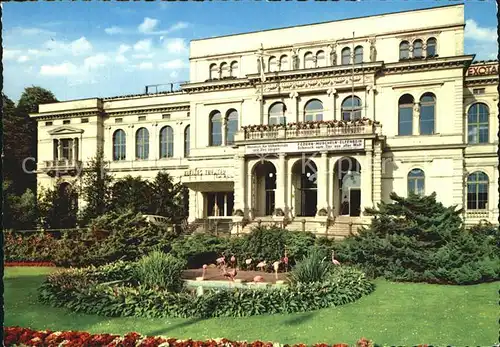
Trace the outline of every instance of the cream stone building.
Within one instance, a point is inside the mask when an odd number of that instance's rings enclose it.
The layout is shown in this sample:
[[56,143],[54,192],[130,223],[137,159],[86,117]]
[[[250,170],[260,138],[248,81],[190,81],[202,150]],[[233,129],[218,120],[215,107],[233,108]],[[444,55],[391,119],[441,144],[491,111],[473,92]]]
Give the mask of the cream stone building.
[[447,6],[195,40],[190,42],[190,81],[169,92],[78,100],[39,105],[39,113],[31,115],[38,120],[38,183],[46,187],[55,184],[57,176],[72,183],[84,164],[102,147],[115,177],[130,175],[152,178],[163,168],[189,188],[189,221],[229,221],[233,232],[246,231],[257,223],[284,222],[288,228],[313,230],[319,233],[344,234],[348,224],[366,221],[363,210],[389,200],[391,191],[406,197],[411,192],[428,195],[435,191],[440,202],[465,208],[463,217],[468,224],[483,220],[498,222],[497,115],[498,62],[473,62],[474,55],[464,55],[464,5]]

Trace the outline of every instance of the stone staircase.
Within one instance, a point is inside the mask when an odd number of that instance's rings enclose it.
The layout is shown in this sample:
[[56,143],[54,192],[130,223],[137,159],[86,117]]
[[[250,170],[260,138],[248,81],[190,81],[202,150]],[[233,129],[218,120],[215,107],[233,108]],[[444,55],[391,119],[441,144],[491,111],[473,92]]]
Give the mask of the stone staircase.
[[338,216],[332,221],[331,220],[327,230],[327,235],[333,237],[336,239],[342,239],[349,235],[351,232],[356,233],[358,229],[363,225],[368,225],[370,222],[370,218],[362,217]]

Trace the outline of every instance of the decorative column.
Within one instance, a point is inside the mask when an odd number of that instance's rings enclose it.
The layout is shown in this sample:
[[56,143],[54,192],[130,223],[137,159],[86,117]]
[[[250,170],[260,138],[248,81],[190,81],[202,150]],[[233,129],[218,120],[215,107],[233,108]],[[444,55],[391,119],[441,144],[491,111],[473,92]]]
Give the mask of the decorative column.
[[222,117],[221,127],[222,145],[223,146],[227,145],[226,140],[227,131],[226,133],[227,120],[225,115],[221,115]]
[[291,121],[288,121],[287,119],[287,123],[293,122],[297,122],[299,121],[298,112],[298,94],[296,91],[292,91],[289,95],[290,98],[292,103],[292,108],[291,110],[292,114]]
[[73,138],[73,142],[72,151],[73,151],[72,160],[76,162],[78,159],[78,137],[74,137],[76,138]]
[[240,154],[235,156],[235,160],[236,164],[235,169],[234,194],[234,206],[235,216],[244,217],[248,215],[248,212],[246,208],[245,197],[245,180],[247,180],[247,176],[245,174],[245,168],[246,164],[244,155]]
[[126,139],[126,157],[129,161],[133,162],[135,159],[135,153],[136,141],[134,130],[134,125],[129,125],[128,128],[128,135]]
[[382,165],[382,159],[381,155],[382,153],[381,142],[377,140],[374,144],[373,167],[373,186],[372,184],[373,199],[372,197],[374,208],[381,202],[381,193],[382,185],[381,187]]
[[62,140],[63,139],[59,139],[58,142],[58,146],[57,149],[58,147],[59,158],[57,159],[62,160],[63,158],[62,141]]
[[369,118],[375,121],[375,102],[376,86],[372,85],[368,85],[370,86],[367,86],[367,94],[370,101],[368,103],[368,107],[367,118]]
[[[188,222],[192,222],[196,220],[195,219],[199,217],[199,205],[197,200],[197,196],[198,192],[190,188],[189,189],[189,211]],[[200,206],[203,208],[203,205]]]
[[331,100],[330,104],[332,105],[332,119],[335,120],[336,120],[336,99],[337,91],[335,88],[331,88],[327,90],[327,92],[328,96]]
[[[148,159],[151,160],[155,160],[159,159],[160,153],[159,148],[160,146],[159,141],[159,137],[158,124],[159,123],[155,122],[151,124],[151,135],[149,139],[149,155]],[[174,137],[175,139],[175,135],[174,133]]]
[[317,215],[322,216],[319,212],[321,209],[325,209],[328,214],[329,209],[328,202],[328,194],[329,190],[328,183],[329,168],[328,163],[328,151],[322,151],[321,156],[319,162],[319,166],[317,174]]
[[420,106],[418,102],[415,102],[414,105],[413,109],[412,130],[412,135],[419,135],[420,131],[419,127],[420,113]]
[[366,208],[373,208],[373,195],[375,188],[373,180],[374,179],[373,170],[373,140],[365,140],[365,155],[361,164],[361,209],[362,213]]
[[[276,192],[275,209],[281,209],[286,217],[288,211],[287,210],[285,198],[286,194],[286,154],[280,152],[278,161],[277,180],[276,184],[277,186]],[[275,216],[278,217],[285,217],[283,216]]]

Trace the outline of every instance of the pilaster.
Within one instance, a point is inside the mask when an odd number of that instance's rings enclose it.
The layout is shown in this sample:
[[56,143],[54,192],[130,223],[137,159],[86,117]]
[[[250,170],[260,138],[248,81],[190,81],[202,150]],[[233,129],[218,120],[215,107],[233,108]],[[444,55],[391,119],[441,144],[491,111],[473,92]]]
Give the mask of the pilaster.
[[417,101],[416,103],[415,101],[413,109],[412,129],[412,135],[419,135],[420,131],[419,126],[420,126],[419,122],[420,118],[420,105]]
[[318,174],[317,197],[317,214],[321,209],[325,209],[328,213],[329,209],[328,198],[328,193],[330,189],[328,185],[329,168],[328,161],[328,151],[322,151],[321,156],[319,162]]
[[148,159],[151,160],[155,160],[159,159],[159,154],[160,156],[159,149],[160,145],[159,140],[159,135],[158,124],[159,123],[155,122],[151,124],[151,126],[149,140],[149,155]]
[[327,119],[329,118],[333,120],[336,120],[336,101],[337,91],[335,88],[331,88],[327,90],[327,93],[330,100],[330,105],[332,106],[331,117],[326,117]]
[[278,161],[276,194],[276,203],[275,205],[276,209],[279,208],[283,211],[286,216],[287,214],[287,205],[285,200],[286,194],[286,178],[287,174],[286,159],[286,155],[280,152]]
[[292,110],[291,108],[292,115],[290,120],[287,119],[287,123],[293,122],[297,122],[299,121],[298,112],[298,93],[295,91],[294,91],[289,94],[290,100],[291,98]]
[[373,184],[372,188],[373,198],[372,197],[374,208],[381,202],[381,193],[382,185],[381,181],[382,175],[382,150],[380,141],[376,140],[374,144],[373,167]]
[[367,208],[372,208],[374,203],[374,189],[375,191],[374,182],[374,160],[373,153],[374,155],[372,140],[365,140],[365,156],[361,164],[361,177],[361,207],[362,213]]
[[246,164],[244,155],[235,155],[235,161],[236,165],[235,170],[236,174],[234,180],[234,211],[241,210],[243,213],[243,217],[248,215],[248,211],[246,208],[246,202],[245,198],[246,198],[245,186],[246,186],[245,182],[247,178],[246,173]]
[[136,159],[135,152],[136,143],[135,138],[135,129],[134,125],[128,125],[128,129],[126,130],[127,134],[126,143],[126,156],[127,160],[132,161]]

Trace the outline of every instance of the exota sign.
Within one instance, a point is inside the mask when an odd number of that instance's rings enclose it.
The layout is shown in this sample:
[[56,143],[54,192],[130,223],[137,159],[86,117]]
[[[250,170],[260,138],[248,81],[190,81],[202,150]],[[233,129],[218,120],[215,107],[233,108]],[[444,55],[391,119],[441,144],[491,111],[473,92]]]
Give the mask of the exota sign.
[[468,77],[469,76],[476,76],[489,75],[498,74],[498,65],[481,65],[479,66],[474,66],[469,68],[467,72]]

